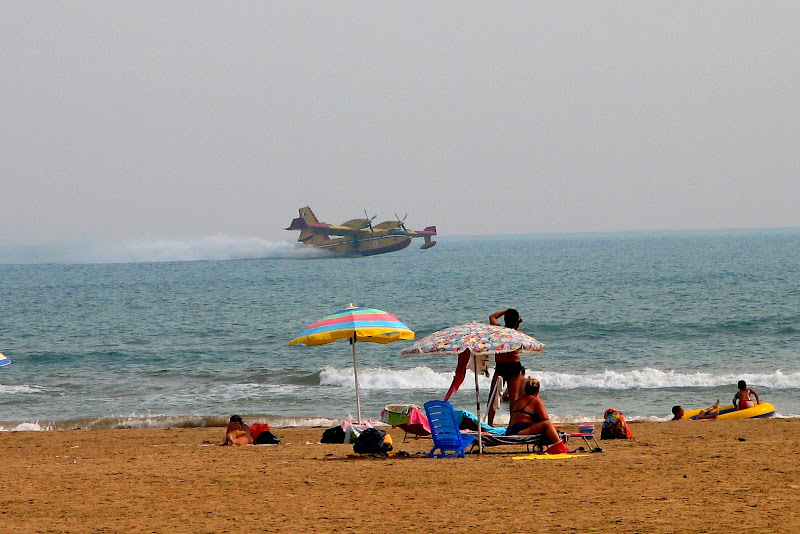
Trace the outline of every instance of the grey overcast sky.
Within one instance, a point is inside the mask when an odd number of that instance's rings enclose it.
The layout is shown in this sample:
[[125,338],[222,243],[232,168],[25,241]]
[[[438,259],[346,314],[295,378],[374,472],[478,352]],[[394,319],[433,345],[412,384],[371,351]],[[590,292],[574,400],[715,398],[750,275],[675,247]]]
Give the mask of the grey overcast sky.
[[437,225],[441,234],[479,234],[800,226],[800,2],[150,2],[6,2],[0,5],[0,245],[50,244],[77,240],[224,235],[294,240],[295,234],[282,230],[305,204],[322,220],[336,224],[369,211],[381,220],[408,213],[409,228]]

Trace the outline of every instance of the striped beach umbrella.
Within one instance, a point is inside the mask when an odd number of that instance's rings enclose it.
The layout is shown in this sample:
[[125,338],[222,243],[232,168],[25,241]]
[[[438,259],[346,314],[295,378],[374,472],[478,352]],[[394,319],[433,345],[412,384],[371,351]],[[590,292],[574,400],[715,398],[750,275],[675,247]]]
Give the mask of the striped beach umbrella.
[[11,363],[11,360],[9,359],[1,353],[0,354],[0,367],[7,365]]
[[352,350],[357,407],[358,422],[361,423],[360,395],[357,371],[356,342],[372,342],[386,344],[400,339],[409,340],[414,339],[414,332],[393,315],[381,310],[363,307],[358,307],[351,305],[333,314],[329,315],[310,325],[294,339],[289,342],[290,346],[302,343],[309,345],[317,345],[326,344],[341,339],[346,339],[350,342]]

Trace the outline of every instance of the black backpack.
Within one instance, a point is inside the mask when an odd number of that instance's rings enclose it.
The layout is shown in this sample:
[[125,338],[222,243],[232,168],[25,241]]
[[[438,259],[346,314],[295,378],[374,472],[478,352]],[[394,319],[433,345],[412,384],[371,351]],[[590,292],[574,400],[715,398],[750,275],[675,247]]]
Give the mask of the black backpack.
[[253,443],[257,445],[266,444],[271,445],[280,444],[280,439],[269,431],[261,431],[256,437]]
[[383,430],[372,428],[366,428],[359,436],[353,446],[354,452],[360,454],[384,454],[392,450],[392,446],[384,442],[384,438],[386,434]]
[[345,434],[343,429],[341,425],[334,427],[330,428],[324,431],[322,436],[321,443],[337,443],[339,444],[344,443]]

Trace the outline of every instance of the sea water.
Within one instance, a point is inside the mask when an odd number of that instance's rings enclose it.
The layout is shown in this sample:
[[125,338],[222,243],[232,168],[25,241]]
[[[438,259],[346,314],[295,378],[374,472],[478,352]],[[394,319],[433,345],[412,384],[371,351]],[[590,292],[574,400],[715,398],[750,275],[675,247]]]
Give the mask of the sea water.
[[[403,251],[366,258],[323,257],[290,244],[253,239],[207,238],[191,241],[143,242],[76,248],[0,248],[0,349],[13,363],[0,369],[0,429],[9,430],[135,426],[195,426],[224,424],[232,413],[281,425],[327,425],[356,415],[352,352],[346,340],[314,347],[287,344],[309,324],[352,303],[389,311],[416,332],[418,338],[445,327],[472,321],[487,322],[490,313],[512,306],[523,316],[522,330],[548,345],[541,354],[521,357],[528,374],[542,380],[542,396],[554,420],[563,422],[598,421],[608,406],[622,410],[629,419],[666,420],[674,403],[692,408],[730,402],[742,378],[785,417],[800,417],[800,229],[726,231],[466,237],[439,236],[439,245],[423,252],[414,244]],[[377,420],[386,403],[422,403],[442,396],[452,380],[455,356],[399,357],[408,340],[388,344],[360,343],[356,345],[362,417]],[[476,410],[473,375],[469,375],[452,401],[458,408]],[[488,379],[480,378],[482,393],[488,392]],[[506,405],[497,420],[508,420]]]

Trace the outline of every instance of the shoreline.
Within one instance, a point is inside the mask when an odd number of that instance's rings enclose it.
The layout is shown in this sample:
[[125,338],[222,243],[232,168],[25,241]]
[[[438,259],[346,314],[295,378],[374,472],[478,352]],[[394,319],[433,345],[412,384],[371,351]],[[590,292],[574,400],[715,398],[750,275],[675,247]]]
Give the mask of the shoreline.
[[[85,430],[143,429],[210,428],[227,427],[230,415],[217,416],[182,415],[164,416],[118,416],[91,418],[81,418],[61,420],[0,421],[0,432],[35,432]],[[321,427],[328,428],[342,423],[347,419],[323,417],[292,417],[251,414],[241,414],[245,421],[249,423],[261,422],[277,428],[310,428]],[[550,414],[554,424],[575,425],[582,423],[602,424],[602,416],[591,420],[584,417],[560,417]],[[651,416],[631,417],[626,414],[626,418],[629,423],[661,423],[670,421],[672,416],[657,417]],[[800,415],[783,415],[779,413],[769,419],[800,419]],[[389,426],[378,417],[370,420],[375,426]],[[499,414],[497,426],[505,426],[504,422],[508,414]]]
[[[224,428],[102,429],[90,432],[1,432],[0,507],[5,533],[22,534],[41,532],[224,532],[243,528],[261,532],[343,532],[355,529],[422,532],[459,531],[475,528],[488,532],[528,531],[533,523],[537,530],[595,532],[727,532],[736,531],[781,532],[800,518],[800,453],[795,445],[800,419],[772,419],[724,421],[630,422],[633,440],[599,440],[605,452],[548,461],[513,460],[525,454],[524,447],[494,447],[482,455],[468,455],[463,459],[429,459],[425,457],[349,458],[353,445],[319,445],[324,427],[273,427],[282,443],[274,446],[220,447]],[[387,427],[397,451],[426,454],[432,445],[430,438],[403,442],[403,431]],[[573,438],[568,448],[582,444]]]

